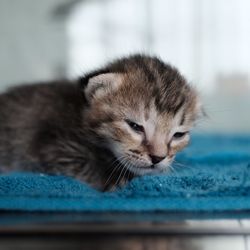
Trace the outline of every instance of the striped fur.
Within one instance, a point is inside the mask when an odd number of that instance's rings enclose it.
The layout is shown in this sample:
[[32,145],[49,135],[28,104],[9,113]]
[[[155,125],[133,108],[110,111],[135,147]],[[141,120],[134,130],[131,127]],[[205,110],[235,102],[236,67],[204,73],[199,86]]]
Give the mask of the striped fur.
[[[126,182],[135,176],[162,172],[168,169],[176,153],[188,144],[190,131],[201,110],[196,90],[190,86],[176,68],[164,63],[159,58],[142,55],[136,55],[118,60],[75,81],[57,81],[48,83],[29,85],[13,88],[0,95],[0,159],[1,171],[20,170],[36,171],[54,174],[63,174],[80,179],[101,190],[111,189]],[[153,164],[152,156],[162,157],[162,161]],[[186,133],[180,138],[175,138],[177,132],[178,137],[182,132]],[[136,129],[130,126],[134,123],[138,124]]]

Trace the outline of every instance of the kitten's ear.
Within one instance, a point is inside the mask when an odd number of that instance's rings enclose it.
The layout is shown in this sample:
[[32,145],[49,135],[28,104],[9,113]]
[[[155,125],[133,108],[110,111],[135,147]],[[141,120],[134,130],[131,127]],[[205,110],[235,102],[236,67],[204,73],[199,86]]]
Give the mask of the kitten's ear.
[[118,73],[104,73],[106,74],[101,74],[93,77],[89,79],[87,86],[85,89],[85,95],[87,99],[87,100],[91,100],[93,98],[97,98],[102,97],[111,92],[117,90],[122,83],[122,74]]

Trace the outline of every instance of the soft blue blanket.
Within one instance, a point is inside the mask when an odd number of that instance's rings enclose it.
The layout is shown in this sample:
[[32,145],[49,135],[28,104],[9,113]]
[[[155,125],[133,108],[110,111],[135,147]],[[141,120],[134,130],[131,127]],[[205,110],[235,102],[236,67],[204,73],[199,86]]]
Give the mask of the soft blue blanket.
[[250,136],[229,136],[207,135],[205,136],[194,136],[191,144],[186,150],[179,154],[176,160],[177,162],[172,173],[159,176],[146,176],[135,179],[125,187],[114,192],[108,193],[102,193],[92,189],[86,185],[67,177],[59,176],[47,176],[42,174],[20,173],[15,173],[0,176],[0,209],[7,210],[46,211],[221,211],[250,210]]

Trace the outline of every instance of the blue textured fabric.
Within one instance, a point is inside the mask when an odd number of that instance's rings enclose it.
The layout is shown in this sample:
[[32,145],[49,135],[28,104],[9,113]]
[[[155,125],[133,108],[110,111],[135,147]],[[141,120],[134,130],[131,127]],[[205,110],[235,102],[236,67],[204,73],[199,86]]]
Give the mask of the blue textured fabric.
[[123,188],[114,192],[102,193],[95,190],[84,184],[70,178],[61,176],[49,176],[41,174],[23,173],[13,173],[0,176],[0,209],[7,210],[42,211],[158,211],[221,211],[250,210],[250,136],[225,136],[213,135],[199,136],[195,135],[190,146],[178,155],[174,169],[171,173],[157,176],[147,176],[136,178]]

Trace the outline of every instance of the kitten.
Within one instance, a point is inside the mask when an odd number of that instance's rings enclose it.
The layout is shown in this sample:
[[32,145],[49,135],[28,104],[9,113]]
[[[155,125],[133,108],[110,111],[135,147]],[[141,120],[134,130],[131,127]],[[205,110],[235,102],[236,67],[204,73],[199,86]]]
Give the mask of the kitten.
[[15,87],[0,95],[0,172],[13,171],[33,171],[54,174],[62,174],[80,179],[101,190],[111,189],[126,182],[135,176],[162,172],[168,169],[176,153],[185,147],[189,140],[189,131],[201,111],[201,107],[197,92],[186,81],[174,67],[164,63],[159,58],[140,55],[134,55],[114,62],[79,79],[72,81],[60,81]]

